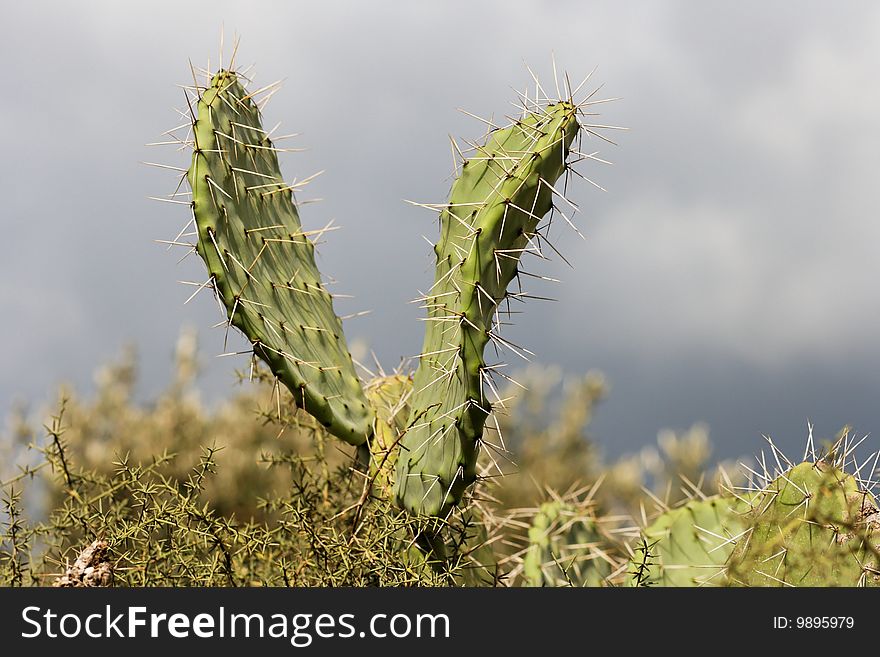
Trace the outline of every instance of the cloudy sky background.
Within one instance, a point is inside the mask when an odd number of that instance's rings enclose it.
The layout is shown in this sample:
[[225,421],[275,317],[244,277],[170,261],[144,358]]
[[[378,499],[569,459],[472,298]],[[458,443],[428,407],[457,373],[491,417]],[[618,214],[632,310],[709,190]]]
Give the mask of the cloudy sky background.
[[333,291],[356,296],[337,305],[340,315],[370,309],[372,314],[346,323],[348,341],[366,340],[387,368],[421,348],[420,310],[409,301],[432,280],[431,253],[421,235],[435,239],[434,216],[402,201],[443,202],[450,186],[449,134],[476,139],[483,126],[455,109],[500,117],[530,80],[525,64],[552,81],[551,56],[578,81],[593,69],[604,96],[623,98],[602,108],[602,122],[629,127],[615,148],[598,141],[585,147],[615,162],[580,169],[608,189],[604,194],[584,183],[571,186],[585,242],[561,225],[555,239],[570,262],[534,263],[534,268],[563,282],[534,292],[559,298],[559,303],[531,302],[506,336],[573,376],[595,367],[606,373],[612,393],[599,412],[592,432],[609,455],[654,443],[658,430],[708,422],[718,458],[755,453],[766,433],[794,452],[802,446],[809,417],[823,437],[849,422],[861,433],[880,433],[880,331],[878,198],[880,7],[872,3],[748,2],[519,2],[369,2],[46,2],[6,4],[0,41],[2,241],[0,256],[0,414],[16,399],[45,401],[62,380],[89,391],[94,369],[132,341],[141,355],[140,397],[147,400],[169,381],[175,340],[183,324],[199,327],[205,366],[201,386],[210,400],[233,391],[233,360],[212,358],[223,350],[218,309],[207,293],[183,307],[191,291],[175,281],[204,279],[196,257],[181,263],[153,239],[171,239],[188,219],[186,208],[146,199],[173,191],[174,175],[139,164],[146,160],[187,166],[186,154],[144,147],[177,122],[189,73],[187,61],[217,64],[220,30],[241,36],[239,64],[255,63],[255,84],[287,80],[265,110],[266,122],[303,135],[287,145],[310,149],[281,158],[288,179],[326,170],[302,196],[326,199],[302,210],[305,226],[316,229],[332,218],[345,229],[328,234],[318,265],[337,281]]

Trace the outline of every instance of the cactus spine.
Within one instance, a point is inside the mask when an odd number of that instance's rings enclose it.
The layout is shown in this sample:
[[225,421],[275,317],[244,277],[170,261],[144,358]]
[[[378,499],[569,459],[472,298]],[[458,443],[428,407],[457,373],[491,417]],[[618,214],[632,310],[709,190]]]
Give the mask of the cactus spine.
[[475,481],[479,444],[491,405],[485,393],[484,379],[491,373],[482,355],[490,338],[502,339],[493,331],[499,304],[507,297],[507,287],[518,272],[520,256],[537,238],[538,223],[553,207],[554,184],[566,170],[569,148],[580,128],[576,116],[577,108],[572,102],[562,101],[530,114],[506,128],[494,130],[475,156],[463,162],[461,176],[454,182],[448,202],[440,212],[440,239],[434,249],[436,257],[436,281],[424,300],[428,315],[423,350],[413,384],[412,415],[397,463],[395,491],[399,505],[417,515],[442,516],[458,503],[467,487]]

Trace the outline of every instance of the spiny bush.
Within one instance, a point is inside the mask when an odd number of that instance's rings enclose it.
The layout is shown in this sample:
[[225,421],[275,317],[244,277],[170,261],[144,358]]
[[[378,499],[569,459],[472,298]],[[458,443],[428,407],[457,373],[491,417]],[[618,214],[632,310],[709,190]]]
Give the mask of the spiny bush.
[[[64,403],[51,423],[46,442],[36,449],[42,460],[2,483],[5,523],[0,552],[0,585],[46,584],[72,578],[67,565],[85,548],[99,542],[113,568],[104,582],[133,586],[264,586],[281,585],[318,586],[450,585],[460,583],[494,582],[494,564],[483,567],[470,556],[486,533],[485,525],[478,524],[480,502],[475,500],[466,512],[453,515],[440,527],[447,549],[443,562],[432,561],[412,545],[412,537],[419,534],[418,519],[394,508],[389,501],[368,496],[361,477],[353,474],[351,465],[331,466],[317,444],[311,457],[287,451],[264,460],[271,470],[283,470],[291,483],[285,495],[250,502],[267,520],[240,519],[217,512],[205,495],[207,485],[217,476],[219,450],[207,447],[184,479],[166,474],[179,466],[176,455],[164,452],[145,463],[136,463],[125,457],[115,461],[107,474],[81,468],[68,451]],[[52,487],[53,504],[46,518],[32,523],[24,518],[29,499],[24,491],[37,489],[43,473]],[[238,490],[241,498],[254,491]]]
[[112,564],[112,582],[117,585],[507,585],[517,580],[506,575],[518,559],[506,544],[517,539],[514,519],[490,495],[489,481],[438,529],[444,544],[443,561],[431,561],[413,542],[425,521],[398,510],[387,493],[366,485],[368,474],[356,469],[356,451],[333,440],[319,424],[296,407],[268,373],[258,366],[237,395],[211,409],[205,406],[194,383],[197,367],[195,336],[185,331],[179,341],[173,382],[152,404],[138,404],[131,396],[138,370],[130,350],[117,362],[99,369],[95,397],[85,400],[66,389],[42,436],[21,417],[12,418],[13,433],[1,444],[18,444],[17,454],[2,462],[3,529],[0,541],[0,582],[16,585],[82,581],[75,563],[98,542],[103,564]]
[[[745,549],[746,525],[777,522],[773,505],[751,502],[758,493],[775,500],[772,482],[788,473],[763,473],[759,481],[726,484],[712,494],[692,487],[693,463],[678,480],[691,499],[655,480],[658,470],[674,476],[672,459],[659,469],[651,458],[634,459],[652,465],[637,476],[632,456],[605,466],[588,446],[581,447],[590,459],[555,459],[558,480],[585,483],[560,493],[539,484],[545,468],[532,469],[524,458],[519,471],[482,482],[470,498],[434,532],[443,538],[444,554],[430,557],[414,541],[424,521],[398,509],[384,488],[366,485],[371,474],[358,469],[355,449],[347,450],[290,403],[290,416],[277,410],[289,403],[268,374],[256,367],[253,381],[232,398],[210,409],[202,404],[191,378],[195,364],[193,338],[182,338],[174,382],[151,404],[137,404],[124,390],[135,382],[136,364],[128,358],[101,370],[96,397],[86,401],[68,391],[41,435],[23,418],[15,415],[2,445],[18,445],[17,454],[0,462],[4,471],[0,487],[0,585],[36,585],[315,586],[344,585],[613,586],[627,583],[676,586],[726,584],[730,555],[739,550],[736,569],[742,584],[768,585],[765,569],[755,567],[765,529]],[[841,546],[859,545],[853,553],[866,566],[860,583],[869,584],[878,541],[871,494],[862,491],[858,513],[836,519],[835,529],[820,529],[816,514],[790,517],[816,530],[816,537],[847,537]],[[586,413],[570,414],[564,402],[554,415],[545,409],[545,427],[534,433],[527,422],[513,429],[509,437],[512,460],[519,461],[519,445],[557,444],[561,437],[584,436]],[[553,376],[535,370],[521,378],[536,381],[510,408],[529,407],[537,416],[548,402],[539,385]],[[868,490],[876,463],[860,463],[861,479],[842,478],[849,493]],[[635,504],[615,499],[619,491],[632,491],[636,475],[644,489]],[[718,504],[729,498],[737,503],[725,520]],[[190,420],[177,426],[178,405],[186,406]],[[643,510],[655,504],[661,511],[651,521]],[[613,474],[623,468],[630,472],[620,485]],[[844,447],[833,453],[847,455],[852,470],[852,448]],[[504,499],[532,501],[520,506],[503,503]],[[687,440],[665,434],[664,444]],[[172,436],[175,454],[162,450]],[[645,524],[642,532],[634,527],[634,518]],[[794,530],[791,545],[803,542]],[[776,565],[768,574],[781,580]],[[810,506],[792,506],[807,514]]]

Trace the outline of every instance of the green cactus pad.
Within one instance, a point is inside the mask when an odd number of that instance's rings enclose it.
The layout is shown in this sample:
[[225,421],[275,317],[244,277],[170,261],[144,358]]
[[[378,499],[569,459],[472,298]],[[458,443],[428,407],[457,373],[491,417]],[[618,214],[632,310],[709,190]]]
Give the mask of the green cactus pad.
[[267,363],[278,379],[291,390],[297,404],[318,419],[332,434],[356,446],[365,442],[371,434],[373,418],[347,348],[341,324],[315,264],[313,243],[302,229],[290,186],[282,180],[275,149],[262,127],[259,110],[234,73],[226,70],[218,72],[199,96],[193,128],[195,146],[188,177],[193,194],[192,206],[198,232],[197,250],[207,266],[214,287],[227,312],[229,322],[243,332],[253,346],[254,353]]
[[518,270],[521,253],[535,236],[539,221],[552,209],[552,186],[565,171],[570,144],[580,129],[574,104],[560,101],[530,115],[506,128],[494,130],[476,155],[463,163],[461,175],[452,186],[449,202],[440,212],[440,238],[434,249],[436,256],[436,281],[426,297],[428,318],[421,359],[414,378],[411,418],[398,460],[395,493],[398,504],[416,515],[443,516],[460,501],[467,487],[475,481],[479,443],[491,405],[484,392],[484,377],[489,373],[482,354],[489,338],[499,338],[493,331],[496,312]]
[[628,584],[634,586],[691,587],[700,586],[722,586],[726,584],[725,564],[733,551],[735,542],[746,528],[745,515],[750,507],[747,500],[731,497],[716,496],[705,499],[692,499],[682,506],[667,510],[642,532],[642,540],[630,565]]
[[801,463],[777,478],[759,494],[749,518],[751,530],[737,545],[728,562],[728,578],[731,585],[748,586],[875,586],[879,584],[880,518],[875,501],[867,492],[860,490],[856,478],[821,460],[814,463]]
[[531,587],[562,586],[597,587],[606,584],[612,572],[612,562],[605,554],[602,547],[605,540],[600,531],[596,518],[560,500],[542,503],[528,531],[529,546],[523,559],[523,576],[526,585]]

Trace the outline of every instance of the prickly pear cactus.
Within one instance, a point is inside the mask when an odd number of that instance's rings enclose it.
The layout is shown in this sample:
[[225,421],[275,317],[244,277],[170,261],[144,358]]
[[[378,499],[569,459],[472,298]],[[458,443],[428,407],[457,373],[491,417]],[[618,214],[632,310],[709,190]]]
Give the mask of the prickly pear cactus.
[[475,156],[463,163],[461,175],[453,185],[448,202],[440,213],[440,238],[434,249],[436,256],[436,280],[425,299],[428,319],[420,362],[414,378],[411,418],[397,463],[395,494],[399,505],[417,515],[443,516],[461,499],[467,487],[475,481],[479,444],[491,405],[485,393],[484,378],[490,373],[482,353],[491,338],[504,342],[494,330],[497,307],[507,296],[507,287],[517,273],[522,252],[534,241],[539,222],[553,207],[554,184],[565,171],[570,144],[580,130],[574,103],[561,101],[529,115],[506,128],[494,130]]
[[684,505],[664,512],[642,532],[642,539],[630,564],[628,584],[634,586],[691,587],[700,586],[725,586],[725,564],[734,549],[735,542],[747,527],[745,517],[750,507],[747,500],[733,497],[714,496],[706,499],[692,499]]
[[751,528],[737,544],[730,557],[727,568],[729,584],[736,586],[877,586],[880,582],[880,516],[875,500],[865,491],[861,489],[853,476],[842,471],[826,460],[798,464],[774,480],[756,498],[754,509],[747,518]]
[[561,500],[553,500],[542,504],[535,515],[528,531],[529,546],[523,560],[523,577],[526,587],[561,586],[600,587],[606,583],[612,572],[612,563],[603,550],[604,538],[594,517]]
[[365,397],[344,338],[341,321],[334,312],[331,297],[323,285],[315,263],[313,242],[302,228],[290,185],[283,180],[273,144],[262,126],[260,112],[234,72],[221,70],[200,93],[193,123],[194,150],[187,178],[192,189],[192,208],[198,232],[197,251],[206,264],[213,287],[225,307],[229,323],[241,330],[251,343],[255,354],[267,363],[277,378],[291,390],[298,406],[310,413],[336,436],[356,446],[365,442],[372,433],[373,413]]
[[485,393],[496,366],[487,365],[482,354],[489,340],[518,351],[499,334],[499,305],[508,298],[507,286],[521,274],[520,256],[529,250],[540,254],[544,239],[542,219],[554,209],[555,184],[568,169],[570,147],[581,128],[576,116],[582,107],[569,98],[541,106],[528,100],[524,116],[507,127],[494,129],[473,157],[462,162],[462,171],[452,188],[449,202],[441,207],[435,283],[424,299],[428,313],[425,338],[409,401],[387,418],[376,419],[383,400],[371,397],[377,390],[364,391],[355,371],[332,300],[322,284],[309,233],[303,232],[290,185],[282,180],[275,147],[261,123],[259,109],[236,72],[221,69],[204,87],[197,84],[198,98],[192,111],[193,158],[187,176],[192,192],[191,207],[198,237],[196,250],[208,267],[209,279],[202,287],[212,287],[226,311],[228,324],[241,330],[251,343],[253,351],[292,392],[298,405],[317,419],[333,434],[358,447],[358,465],[366,471],[366,459],[395,465],[393,497],[400,507],[420,517],[444,518],[474,481],[485,421],[493,407]]

